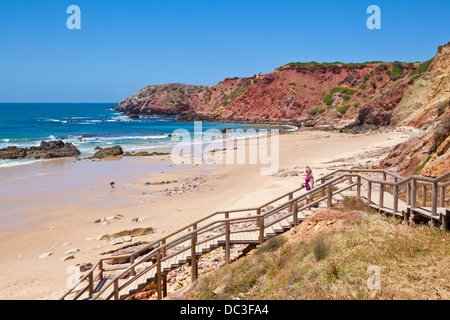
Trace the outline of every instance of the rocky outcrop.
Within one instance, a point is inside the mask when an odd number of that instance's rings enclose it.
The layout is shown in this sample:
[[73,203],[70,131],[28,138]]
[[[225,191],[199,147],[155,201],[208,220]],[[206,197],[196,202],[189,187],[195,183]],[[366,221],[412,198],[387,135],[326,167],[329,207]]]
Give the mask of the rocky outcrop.
[[159,85],[147,86],[135,94],[121,101],[119,105],[113,108],[135,119],[139,119],[139,115],[160,115],[175,116],[189,113],[194,111],[194,106],[198,101],[198,95],[207,87],[179,84],[167,84],[165,85]]
[[8,147],[0,150],[0,159],[31,159],[52,158],[71,157],[78,156],[81,152],[71,143],[65,143],[61,140],[57,141],[42,141],[39,147],[21,148],[13,146]]
[[381,98],[377,101],[371,102],[365,105],[359,110],[358,119],[358,125],[365,125],[386,126],[391,124],[391,115],[393,111],[402,99],[405,92],[409,87],[408,81],[396,85],[388,94]]
[[401,99],[392,111],[390,117],[390,123],[394,126],[410,126],[420,129],[416,136],[404,143],[395,147],[393,151],[382,161],[381,165],[388,168],[397,167],[402,175],[417,173],[432,177],[436,177],[450,170],[450,153],[449,149],[450,139],[450,43],[439,48],[435,57],[430,64],[429,68],[421,74],[414,76],[411,80],[416,77],[412,84],[407,87]]
[[124,154],[123,150],[121,146],[115,146],[106,148],[96,147],[96,151],[97,150],[94,155],[94,158],[101,158],[99,159],[110,157],[114,157],[119,156]]
[[399,173],[404,176],[408,176],[415,173],[431,177],[437,177],[449,171],[450,171],[450,116],[444,120],[439,122],[434,126],[426,130],[420,131],[414,136],[404,143],[397,145],[381,163],[382,168],[390,168],[395,167],[399,168]]
[[450,42],[448,44],[438,48],[436,55],[433,59],[427,71],[417,76],[412,85],[408,88],[392,114],[392,124],[397,126],[400,125],[412,126],[418,128],[422,128],[437,121],[449,116],[450,86]]

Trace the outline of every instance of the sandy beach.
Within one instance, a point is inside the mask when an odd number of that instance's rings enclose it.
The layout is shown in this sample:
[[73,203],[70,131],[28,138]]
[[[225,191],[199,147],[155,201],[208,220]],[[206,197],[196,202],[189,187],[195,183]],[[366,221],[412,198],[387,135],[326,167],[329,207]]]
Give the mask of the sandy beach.
[[[337,167],[364,165],[374,167],[383,155],[379,153],[409,138],[409,128],[357,135],[322,131],[300,131],[279,135],[279,171],[272,175],[261,175],[259,164],[173,164],[170,155],[151,157],[125,157],[118,159],[101,161],[65,159],[40,162],[27,166],[0,169],[0,203],[3,211],[0,235],[1,272],[0,285],[0,299],[56,299],[67,290],[66,282],[70,274],[66,272],[70,266],[97,261],[101,253],[117,247],[98,238],[103,235],[134,228],[153,228],[157,231],[152,234],[133,238],[132,242],[154,240],[212,212],[227,209],[256,206],[297,187],[303,183],[305,166],[311,166],[314,176],[318,177]],[[106,223],[95,223],[96,219],[108,218]],[[73,259],[61,261],[64,256],[73,255]],[[116,184],[114,189],[109,185],[113,180]],[[141,222],[130,222],[135,218],[140,218]],[[39,256],[47,253],[52,253],[44,258]],[[74,254],[66,253],[74,248]]]

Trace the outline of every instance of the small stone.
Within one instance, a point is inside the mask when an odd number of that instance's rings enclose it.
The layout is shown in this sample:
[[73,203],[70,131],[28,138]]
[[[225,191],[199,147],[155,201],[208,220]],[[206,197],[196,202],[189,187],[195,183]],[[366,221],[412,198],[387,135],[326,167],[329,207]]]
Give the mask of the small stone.
[[108,241],[109,240],[111,236],[108,234],[106,234],[102,236],[101,235],[100,240],[104,240]]
[[72,255],[70,255],[68,256],[63,257],[59,260],[63,261],[70,260],[70,259],[74,259],[74,256]]
[[80,251],[80,249],[76,248],[72,249],[71,249],[65,252],[64,255],[67,255],[76,253]]
[[226,285],[224,284],[222,284],[218,286],[213,292],[213,294],[218,295],[222,294],[224,291],[226,287]]
[[131,236],[123,236],[125,237],[118,238],[111,241],[111,244],[114,245],[120,244],[125,242],[129,242],[133,239],[132,238]]
[[81,264],[80,267],[80,272],[84,272],[89,270],[94,266],[90,263],[83,263],[85,264]]
[[52,252],[48,252],[48,253],[41,254],[39,257],[39,259],[47,258],[49,256],[53,254]]

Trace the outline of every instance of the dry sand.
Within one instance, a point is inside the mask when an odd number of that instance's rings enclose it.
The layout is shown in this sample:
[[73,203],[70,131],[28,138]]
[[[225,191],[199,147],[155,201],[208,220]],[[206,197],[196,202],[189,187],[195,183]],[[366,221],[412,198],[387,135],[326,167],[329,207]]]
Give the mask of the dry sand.
[[[113,161],[76,161],[63,159],[0,171],[0,203],[3,212],[0,237],[0,299],[56,299],[67,289],[66,281],[72,274],[66,272],[70,266],[97,261],[100,253],[114,248],[110,243],[92,238],[134,228],[151,227],[156,228],[155,234],[133,238],[133,241],[150,241],[186,225],[213,212],[228,209],[257,206],[297,187],[303,183],[305,166],[310,165],[316,178],[336,167],[353,166],[359,164],[374,165],[382,158],[368,155],[408,139],[408,129],[389,132],[353,135],[318,131],[300,131],[279,136],[280,170],[300,172],[299,176],[284,176],[282,171],[274,175],[260,175],[261,165],[241,164],[198,164],[173,165],[170,156],[135,158],[124,158]],[[167,188],[180,187],[184,183],[190,187],[195,186],[194,190],[168,196],[162,191]],[[108,225],[94,224],[94,220],[121,214],[122,219],[112,219]],[[66,251],[75,248],[81,250],[73,254],[74,259],[60,261]],[[142,222],[129,222],[134,218],[143,218]],[[146,184],[163,181],[171,181],[166,184]],[[113,180],[117,187],[113,190],[109,184]],[[43,253],[53,253],[45,258],[39,258]]]

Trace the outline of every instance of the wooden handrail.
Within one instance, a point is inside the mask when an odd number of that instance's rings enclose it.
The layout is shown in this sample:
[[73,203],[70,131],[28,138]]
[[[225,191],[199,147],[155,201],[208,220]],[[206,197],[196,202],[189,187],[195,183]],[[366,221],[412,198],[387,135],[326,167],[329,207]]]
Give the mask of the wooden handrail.
[[[450,181],[442,182],[450,178],[450,171],[436,178],[423,177],[416,175],[404,178],[387,170],[377,169],[338,169],[318,178],[322,183],[303,194],[293,197],[294,193],[304,189],[300,187],[274,199],[256,208],[235,209],[215,212],[146,245],[133,253],[126,255],[101,258],[96,263],[79,281],[59,299],[63,299],[84,281],[89,278],[89,285],[77,294],[77,298],[88,289],[92,292],[93,281],[95,280],[94,273],[95,269],[100,268],[100,277],[105,270],[102,265],[104,261],[119,258],[130,258],[130,264],[124,271],[117,275],[99,291],[93,299],[97,299],[111,285],[115,286],[113,294],[115,298],[119,298],[119,291],[124,288],[143,274],[155,267],[155,265],[150,266],[119,287],[117,280],[128,272],[135,270],[138,265],[156,257],[158,261],[156,267],[160,268],[161,261],[164,261],[184,251],[191,249],[194,261],[195,259],[195,246],[226,235],[226,253],[229,249],[229,237],[231,233],[243,232],[243,230],[231,232],[230,227],[232,223],[241,223],[247,221],[256,221],[259,227],[250,230],[260,230],[260,239],[266,228],[292,215],[295,219],[294,226],[297,222],[297,212],[307,209],[328,198],[328,203],[332,196],[356,186],[358,196],[363,179],[369,184],[368,195],[370,201],[371,184],[380,184],[380,208],[382,207],[384,190],[387,185],[392,186],[394,191],[394,209],[397,210],[398,192],[402,187],[412,184],[411,197],[411,207],[415,207],[415,192],[418,183],[429,184],[433,185],[432,212],[436,212],[437,202],[437,190],[440,186],[441,205],[443,201],[443,191]],[[165,256],[165,250],[191,239],[191,246],[176,252],[169,256]],[[298,202],[308,195],[322,193],[322,197],[298,209]],[[219,227],[224,227],[225,231],[216,235],[197,242],[199,235]],[[288,213],[264,226],[264,219],[281,211],[289,207]],[[348,179],[352,178],[357,177],[357,181],[341,189],[333,191],[331,186],[339,184]],[[289,196],[288,200],[262,214],[261,209],[284,198]],[[255,211],[256,215],[230,218],[229,213],[242,212]],[[197,225],[222,213],[226,219],[218,219],[201,227]],[[383,180],[373,179],[359,173],[383,173]],[[157,245],[158,246],[145,255],[138,262],[134,261],[135,256]],[[167,243],[168,239],[190,228],[192,230]],[[387,181],[387,175],[392,177],[397,181]],[[328,190],[328,195],[323,193],[326,186]],[[227,261],[230,259],[228,252]]]

